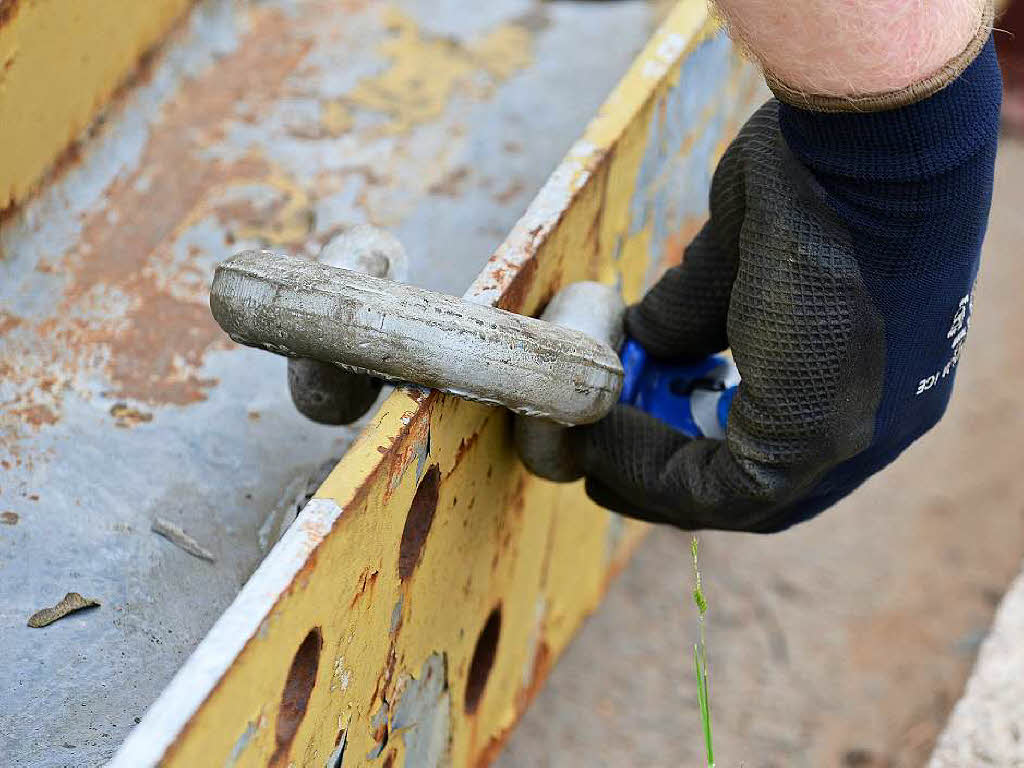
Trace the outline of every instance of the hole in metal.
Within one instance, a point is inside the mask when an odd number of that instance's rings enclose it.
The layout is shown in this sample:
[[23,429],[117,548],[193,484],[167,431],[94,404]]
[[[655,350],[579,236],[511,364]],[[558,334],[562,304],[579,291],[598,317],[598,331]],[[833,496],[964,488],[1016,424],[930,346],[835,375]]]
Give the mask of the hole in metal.
[[421,481],[410,507],[405,523],[399,550],[398,571],[400,579],[404,582],[412,574],[418,564],[437,508],[441,475],[438,465],[435,464],[428,469]]
[[491,612],[478,638],[471,661],[465,691],[465,711],[469,714],[475,714],[481,700],[496,657],[501,625],[501,606],[497,605]]
[[319,627],[313,627],[306,636],[296,652],[291,664],[282,695],[280,707],[276,723],[276,747],[270,765],[280,764],[285,756],[303,718],[315,683],[323,640]]

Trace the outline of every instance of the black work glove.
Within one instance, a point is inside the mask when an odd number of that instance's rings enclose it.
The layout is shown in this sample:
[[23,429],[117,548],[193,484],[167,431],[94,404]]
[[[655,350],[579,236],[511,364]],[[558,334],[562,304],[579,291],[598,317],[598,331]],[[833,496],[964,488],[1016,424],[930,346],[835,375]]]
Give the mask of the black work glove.
[[825,114],[770,101],[750,119],[722,158],[712,182],[709,219],[682,258],[626,316],[626,331],[656,358],[693,361],[730,347],[743,381],[732,404],[725,440],[691,439],[637,409],[620,405],[600,423],[576,430],[589,494],[600,505],[627,515],[689,529],[708,528],[771,532],[811,517],[857,487],[939,420],[948,400],[971,308],[971,296],[989,205],[998,122],[999,79],[991,42],[957,80],[927,99],[882,112]]

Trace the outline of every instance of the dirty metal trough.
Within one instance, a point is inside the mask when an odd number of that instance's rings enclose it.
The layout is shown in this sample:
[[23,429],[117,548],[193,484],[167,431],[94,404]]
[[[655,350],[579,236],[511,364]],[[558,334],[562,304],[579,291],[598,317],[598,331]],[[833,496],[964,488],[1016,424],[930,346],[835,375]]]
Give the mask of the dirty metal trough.
[[[531,477],[517,460],[507,412],[417,389],[394,389],[356,429],[316,426],[293,412],[282,359],[231,344],[211,318],[206,298],[215,263],[246,247],[313,256],[336,233],[366,221],[390,229],[409,251],[409,282],[535,316],[560,286],[584,278],[617,285],[630,300],[679,254],[704,217],[710,173],[731,136],[764,95],[759,79],[708,17],[704,0],[683,0],[654,32],[656,4],[629,2],[599,6],[514,0],[485,3],[203,0],[190,11],[52,177],[0,221],[0,635],[6,660],[0,672],[0,754],[5,765],[152,765],[483,765],[492,758],[546,674],[644,531],[590,505],[578,484],[559,486]],[[26,622],[70,591],[101,602],[37,629]]]

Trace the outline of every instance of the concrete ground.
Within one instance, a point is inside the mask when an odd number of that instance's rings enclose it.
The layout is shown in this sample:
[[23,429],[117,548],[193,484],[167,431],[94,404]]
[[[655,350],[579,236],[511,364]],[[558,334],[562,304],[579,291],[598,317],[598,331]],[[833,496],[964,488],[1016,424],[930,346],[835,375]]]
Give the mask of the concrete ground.
[[982,647],[963,696],[957,703],[929,761],[928,768],[957,768],[964,765],[995,766],[1024,766],[1024,741],[1021,730],[1024,719],[1024,631],[1024,571],[1011,585],[1000,604],[991,630]]
[[[1024,364],[1021,244],[1024,240],[1024,143],[1006,142],[999,153],[995,196],[971,333],[951,407],[944,421],[894,465],[819,519],[771,537],[715,533],[702,535],[705,591],[710,604],[708,641],[716,758],[718,767],[899,768],[924,765],[966,679],[1004,589],[1020,569],[1024,546],[1024,416],[1019,387]],[[651,534],[598,611],[565,654],[498,760],[498,768],[598,766],[696,766],[704,764],[691,655],[695,624],[687,534],[658,527]]]

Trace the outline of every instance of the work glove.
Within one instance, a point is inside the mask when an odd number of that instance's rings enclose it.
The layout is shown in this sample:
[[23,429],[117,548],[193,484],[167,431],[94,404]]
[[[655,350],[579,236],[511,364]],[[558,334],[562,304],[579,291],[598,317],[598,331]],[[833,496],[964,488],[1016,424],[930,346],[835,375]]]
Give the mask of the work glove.
[[685,528],[773,532],[809,518],[844,496],[890,462],[939,420],[948,401],[972,309],[972,293],[989,208],[1002,86],[991,40],[981,39],[961,73],[924,98],[919,93],[850,109],[834,104],[801,106],[772,99],[749,120],[721,158],[710,189],[710,217],[682,257],[626,315],[626,332],[656,358],[685,363],[730,348],[742,380],[732,403],[724,439],[691,439],[637,408],[620,404],[599,423],[575,430],[589,495],[600,505],[629,516]]

